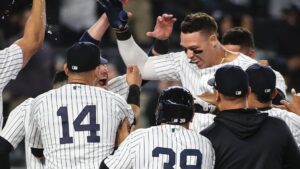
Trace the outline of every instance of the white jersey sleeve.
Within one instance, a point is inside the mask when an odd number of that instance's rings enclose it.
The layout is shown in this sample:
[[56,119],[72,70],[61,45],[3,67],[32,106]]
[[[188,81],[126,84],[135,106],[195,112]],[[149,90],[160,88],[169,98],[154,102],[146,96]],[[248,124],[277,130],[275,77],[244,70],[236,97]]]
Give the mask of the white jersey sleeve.
[[110,91],[114,93],[118,94],[123,97],[121,98],[127,99],[127,98],[129,91],[129,87],[126,79],[126,75],[121,75],[123,76],[119,76],[114,78],[109,81],[108,80],[107,89]]
[[173,53],[152,57],[148,57],[146,53],[137,45],[132,37],[127,40],[122,41],[118,40],[118,47],[122,58],[126,65],[133,64],[137,65],[139,68],[142,75],[143,79],[150,80],[179,80],[179,76],[178,72],[179,66],[177,61],[178,57]]
[[134,115],[132,110],[129,104],[127,104],[127,102],[120,96],[116,94],[115,93],[116,98],[116,102],[118,106],[117,109],[117,110],[120,120],[122,120],[126,117],[127,117],[130,124],[132,124],[134,121]]
[[14,44],[9,47],[2,50],[0,50],[0,93],[1,91],[0,100],[0,131],[2,130],[3,122],[3,109],[2,104],[3,100],[2,96],[2,92],[4,88],[8,83],[11,79],[15,79],[18,73],[21,69],[23,64],[23,55],[22,50],[18,45]]
[[31,103],[33,99],[31,98],[29,98],[22,103],[13,110],[11,111],[6,124],[1,133],[1,137],[5,138],[8,142],[10,142],[13,147],[16,148],[20,142],[24,139],[25,135],[25,125],[24,127],[25,121],[25,117],[27,113],[31,113],[30,112]]
[[272,108],[272,109],[265,111],[261,111],[269,114],[269,116],[276,117],[282,119],[286,123],[290,130],[299,148],[300,148],[300,116],[297,115],[291,112],[288,112],[288,111],[276,108]]

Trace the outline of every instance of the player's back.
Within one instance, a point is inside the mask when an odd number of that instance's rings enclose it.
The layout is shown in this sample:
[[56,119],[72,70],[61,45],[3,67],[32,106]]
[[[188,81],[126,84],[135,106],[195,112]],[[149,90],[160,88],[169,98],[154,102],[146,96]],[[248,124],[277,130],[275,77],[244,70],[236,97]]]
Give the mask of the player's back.
[[48,92],[40,96],[35,99],[32,112],[36,123],[40,131],[44,149],[44,154],[46,158],[46,164],[47,168],[53,168],[57,169],[62,168],[73,168],[96,169],[104,158],[111,153],[115,144],[115,138],[117,129],[120,122],[126,115],[130,116],[128,121],[133,122],[133,115],[129,107],[121,97],[103,89],[80,84],[67,84],[60,88]]
[[[211,144],[209,140],[197,133],[193,131],[187,129],[178,125],[161,125],[145,129],[140,129],[129,135],[131,136],[125,141],[130,144],[128,144],[130,152],[129,153],[133,156],[127,157],[135,159],[132,162],[133,168],[138,169],[144,168],[145,169],[154,169],[173,168],[177,169],[181,168],[185,168],[189,166],[193,168],[207,168],[205,169],[213,168],[214,164],[214,151]],[[119,163],[123,163],[122,159]]]

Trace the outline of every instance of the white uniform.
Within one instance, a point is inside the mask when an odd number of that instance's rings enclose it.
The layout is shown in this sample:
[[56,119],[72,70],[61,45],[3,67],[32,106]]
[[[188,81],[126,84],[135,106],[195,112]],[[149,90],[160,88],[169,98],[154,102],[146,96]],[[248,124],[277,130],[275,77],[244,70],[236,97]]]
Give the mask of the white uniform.
[[209,140],[203,136],[193,131],[187,129],[178,125],[161,125],[145,129],[139,129],[130,134],[121,144],[114,154],[107,157],[104,162],[109,169],[131,169],[129,168],[137,169],[162,169],[167,167],[170,168],[187,168],[189,165],[191,168],[214,169],[215,155],[212,146]]
[[[236,59],[231,62],[226,63],[206,68],[200,69],[194,64],[188,63],[191,61],[186,56],[185,52],[181,52],[171,53],[163,55],[152,57],[148,57],[144,51],[139,48],[131,37],[130,39],[123,41],[118,40],[118,45],[122,58],[126,64],[136,64],[139,68],[142,74],[143,79],[154,80],[176,80],[181,81],[183,87],[187,88],[193,95],[200,95],[208,91],[213,91],[213,88],[207,84],[208,80],[214,77],[216,70],[221,67],[228,64],[239,66],[244,70],[245,70],[251,65],[258,62],[257,61],[247,56],[240,53]],[[280,89],[285,95],[286,89],[286,85],[283,77],[279,73],[275,71],[276,77],[276,87]]]
[[[299,148],[300,148],[300,116],[297,115],[291,112],[288,112],[288,111],[276,108],[273,108],[265,111],[261,111],[269,114],[269,116],[276,117],[282,119],[286,123],[290,130]],[[274,132],[276,132],[275,130]]]
[[[46,168],[64,169],[65,168],[75,168],[95,169],[99,167],[101,161],[112,152],[114,147],[117,128],[121,121],[127,116],[130,123],[132,123],[134,117],[130,106],[118,95],[100,88],[79,84],[67,84],[60,88],[49,91],[39,96],[33,101],[31,115],[34,125],[38,128],[37,135],[40,133],[46,160]],[[39,148],[38,140],[34,141],[30,140],[30,146]]]
[[5,50],[0,50],[0,93],[1,91],[0,98],[0,131],[2,130],[3,122],[3,103],[2,93],[4,88],[8,83],[11,79],[15,79],[18,73],[22,68],[23,62],[23,55],[22,50],[18,45],[14,44],[9,47],[4,49]]
[[126,73],[125,75],[119,76],[114,78],[109,81],[108,82],[107,87],[106,85],[107,90],[108,90],[114,93],[118,94],[125,99],[127,99],[128,94],[129,92],[129,88],[126,77]]
[[[32,119],[30,119],[30,115],[31,105],[33,98],[29,98],[22,103],[18,106],[12,111],[11,111],[6,124],[1,133],[0,136],[7,140],[12,146],[13,146],[15,150],[19,144],[24,138],[26,136],[31,135],[32,130],[31,129],[29,124]],[[28,169],[42,169],[45,167],[44,166],[40,160],[33,156],[31,152],[31,148],[28,146],[28,142],[26,140],[25,142],[26,164]]]
[[[11,112],[4,128],[0,136],[7,140],[12,146],[16,149],[19,144],[24,138],[26,136],[25,140],[25,144],[26,162],[27,168],[34,169],[40,169],[44,167],[40,160],[39,160],[32,155],[30,146],[28,148],[28,140],[31,139],[36,140],[41,138],[35,135],[31,132],[33,131],[30,119],[31,103],[33,100],[33,98],[29,98],[22,103],[18,106]],[[126,80],[126,76],[122,75],[112,79],[108,82],[107,89],[115,93],[121,95],[125,99],[127,98],[129,90],[128,89],[129,87]],[[43,148],[42,145],[38,148]]]

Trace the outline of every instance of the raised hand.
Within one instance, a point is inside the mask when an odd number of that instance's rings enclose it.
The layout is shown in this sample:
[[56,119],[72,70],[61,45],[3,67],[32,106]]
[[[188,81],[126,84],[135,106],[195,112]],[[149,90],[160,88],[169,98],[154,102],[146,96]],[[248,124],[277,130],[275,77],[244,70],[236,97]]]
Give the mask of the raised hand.
[[[128,17],[127,12],[123,10],[123,6],[122,1],[118,0],[97,0],[98,3],[100,8],[105,11],[105,12],[107,16],[111,27],[118,30],[122,30],[127,28]],[[127,3],[127,1],[124,1],[124,3]]]
[[172,16],[174,15],[170,14],[163,14],[162,16],[158,16],[156,22],[156,24],[153,31],[151,32],[147,32],[146,35],[150,37],[155,38],[159,40],[164,40],[168,39],[171,35],[173,30],[173,26],[177,19]]
[[298,95],[295,90],[296,89],[292,89],[291,92],[292,98],[290,102],[286,101],[287,100],[282,100],[281,102],[285,107],[287,110],[295,113],[298,115],[300,115],[300,96],[299,92]]
[[140,73],[140,72],[137,66],[135,65],[129,65],[127,68],[126,74],[126,78],[127,80],[128,86],[133,85],[141,86],[142,79]]

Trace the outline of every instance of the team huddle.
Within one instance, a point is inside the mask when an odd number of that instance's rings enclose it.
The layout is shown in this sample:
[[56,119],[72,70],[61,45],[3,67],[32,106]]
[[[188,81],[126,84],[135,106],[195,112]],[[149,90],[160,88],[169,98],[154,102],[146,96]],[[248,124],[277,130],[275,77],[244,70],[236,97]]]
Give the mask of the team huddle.
[[[173,25],[176,20],[172,15],[164,14],[158,17],[152,36],[156,40],[147,54],[136,44],[129,30],[127,13],[123,9],[124,2],[117,0],[98,0],[99,6],[105,13],[67,51],[64,69],[55,79],[60,85],[34,98],[29,98],[15,108],[10,114],[4,127],[2,129],[2,106],[0,117],[0,166],[10,168],[5,157],[18,146],[21,141],[25,139],[26,161],[27,168],[34,169],[113,169],[133,168],[166,169],[197,169],[300,169],[300,107],[299,96],[293,91],[293,98],[299,99],[286,102],[286,85],[282,75],[267,65],[260,64],[249,56],[254,55],[254,44],[251,32],[239,27],[232,29],[224,35],[222,44],[218,39],[218,27],[214,18],[205,13],[199,12],[187,15],[181,23],[180,45],[185,49],[181,52],[169,53],[166,41],[172,32]],[[23,37],[7,48],[0,51],[0,81],[2,90],[11,79],[15,79],[17,75],[43,43],[45,28],[45,0],[33,0],[32,12],[25,28]],[[162,91],[157,104],[156,116],[156,126],[142,129],[135,128],[140,121],[140,90],[143,80],[169,80],[180,81],[183,86],[172,86]],[[114,29],[120,54],[127,67],[127,74],[108,80],[107,60],[101,57],[99,42],[109,26]],[[233,49],[231,45],[238,45],[240,50]],[[238,42],[247,41],[248,46]],[[241,38],[237,42],[236,37]]]

